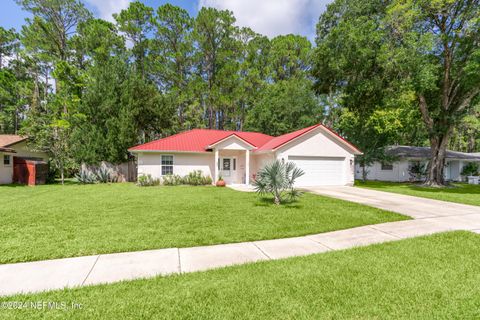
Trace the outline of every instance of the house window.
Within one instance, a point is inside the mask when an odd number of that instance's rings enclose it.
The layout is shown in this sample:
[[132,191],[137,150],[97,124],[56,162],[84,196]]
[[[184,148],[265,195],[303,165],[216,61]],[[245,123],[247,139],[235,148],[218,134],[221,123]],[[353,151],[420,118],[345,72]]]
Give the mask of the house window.
[[173,155],[162,155],[161,158],[161,172],[162,176],[165,175],[169,175],[173,174]]
[[393,169],[393,165],[391,164],[386,164],[382,163],[381,166],[381,170],[388,171],[392,171]]
[[6,166],[10,166],[11,164],[11,156],[9,155],[4,155],[3,160],[3,164]]
[[233,158],[233,169],[235,172],[236,168],[236,158]]

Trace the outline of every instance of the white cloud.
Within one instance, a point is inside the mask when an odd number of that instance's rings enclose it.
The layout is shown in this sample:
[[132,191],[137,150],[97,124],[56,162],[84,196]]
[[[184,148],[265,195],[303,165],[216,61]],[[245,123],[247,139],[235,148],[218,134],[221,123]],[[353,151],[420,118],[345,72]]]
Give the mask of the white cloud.
[[325,5],[333,1],[331,0],[199,0],[199,8],[204,7],[212,7],[223,10],[227,9],[233,12],[237,20],[237,25],[250,27],[257,32],[272,37],[278,35],[291,33],[304,35],[313,40],[315,32],[315,27],[320,15],[325,9]]
[[131,0],[84,0],[88,3],[94,7],[98,14],[98,17],[105,20],[113,22],[114,20],[112,13],[118,13],[122,10],[128,7]]

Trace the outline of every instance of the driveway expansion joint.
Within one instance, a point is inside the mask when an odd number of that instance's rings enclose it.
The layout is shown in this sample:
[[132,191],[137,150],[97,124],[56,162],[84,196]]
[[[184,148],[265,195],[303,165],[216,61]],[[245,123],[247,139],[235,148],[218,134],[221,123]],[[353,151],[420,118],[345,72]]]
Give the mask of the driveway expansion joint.
[[82,280],[81,286],[83,286],[92,272],[99,259],[101,255],[98,255],[95,260],[93,264],[88,273],[83,281]]
[[[323,246],[329,250],[327,251],[333,251],[336,250],[323,243],[317,240],[311,238],[311,236],[314,236],[312,235],[308,236],[306,236],[306,238],[314,242]],[[344,230],[349,230],[347,229],[346,229]]]
[[376,228],[375,225],[368,225],[370,226],[366,226],[374,230],[385,234],[393,237],[397,239],[401,239],[401,237],[399,237],[399,236],[389,232],[382,230]]
[[180,253],[180,248],[175,248],[177,249],[178,263],[178,271],[180,275],[182,272],[181,260]]
[[254,246],[266,257],[270,260],[272,260],[272,258],[263,250],[254,242],[251,242],[253,245]]

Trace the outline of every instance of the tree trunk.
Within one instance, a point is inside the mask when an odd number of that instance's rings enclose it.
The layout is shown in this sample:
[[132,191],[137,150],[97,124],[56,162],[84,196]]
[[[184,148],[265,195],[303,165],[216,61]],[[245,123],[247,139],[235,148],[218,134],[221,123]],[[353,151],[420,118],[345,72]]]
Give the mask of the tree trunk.
[[362,168],[362,181],[365,183],[367,179],[367,175],[368,173],[366,169],[366,165],[367,164],[363,163]]
[[64,185],[64,170],[63,161],[60,165],[60,170],[61,180],[61,184]]
[[208,113],[208,127],[209,129],[213,129],[214,122],[213,121],[213,108],[210,106],[209,105],[208,111],[209,115]]
[[280,195],[278,191],[276,189],[274,192],[274,202],[276,205],[280,205],[281,201]]
[[[428,131],[431,150],[431,157],[427,168],[425,186],[436,187],[441,187],[445,186],[444,171],[446,151],[454,126],[445,111],[442,112],[442,117],[437,118],[436,122],[431,116],[425,97],[422,95],[418,95],[419,102],[419,106],[423,121]],[[469,104],[467,100],[462,104]]]
[[449,141],[451,129],[451,127],[446,134],[435,137],[430,137],[431,153],[431,158],[427,167],[426,180],[424,185],[432,187],[440,187],[445,186],[444,170],[445,164],[446,149]]

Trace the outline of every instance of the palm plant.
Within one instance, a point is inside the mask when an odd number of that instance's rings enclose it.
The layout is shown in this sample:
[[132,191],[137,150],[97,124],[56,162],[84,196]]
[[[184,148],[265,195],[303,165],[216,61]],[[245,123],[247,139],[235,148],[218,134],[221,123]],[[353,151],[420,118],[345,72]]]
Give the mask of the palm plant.
[[305,173],[302,170],[296,167],[294,163],[276,160],[268,164],[258,172],[256,178],[253,183],[256,192],[260,194],[265,194],[269,193],[273,195],[275,204],[279,205],[283,200],[285,196],[292,201],[296,199],[301,195],[300,191],[294,188],[294,181]]

